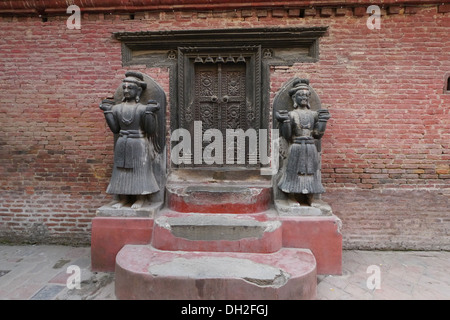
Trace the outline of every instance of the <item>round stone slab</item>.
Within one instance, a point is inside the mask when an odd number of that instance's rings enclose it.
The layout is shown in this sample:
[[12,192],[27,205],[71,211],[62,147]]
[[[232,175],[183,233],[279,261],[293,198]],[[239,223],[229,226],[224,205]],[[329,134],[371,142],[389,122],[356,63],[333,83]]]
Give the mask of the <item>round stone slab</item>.
[[224,300],[299,299],[315,299],[317,280],[316,275],[316,260],[310,251],[305,249],[283,248],[274,253],[205,252],[167,251],[158,250],[150,246],[126,245],[118,254],[116,258],[115,282],[116,295],[117,299],[140,299],[155,300],[159,299],[194,300],[220,299]]
[[258,263],[248,259],[229,257],[211,257],[206,256],[195,258],[176,258],[168,262],[162,264],[149,266],[149,272],[154,276],[159,277],[163,276],[168,277],[181,277],[211,279],[241,278],[246,281],[254,283],[260,286],[269,286],[280,287],[286,284],[286,283],[291,276],[281,269],[266,264]]

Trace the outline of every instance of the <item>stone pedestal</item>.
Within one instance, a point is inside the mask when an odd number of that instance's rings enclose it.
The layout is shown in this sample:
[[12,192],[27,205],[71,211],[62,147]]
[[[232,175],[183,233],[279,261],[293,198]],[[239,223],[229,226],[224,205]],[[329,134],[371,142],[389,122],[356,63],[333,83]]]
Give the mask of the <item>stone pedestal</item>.
[[280,216],[280,220],[282,224],[283,243],[283,247],[294,248],[307,248],[311,250],[315,257],[317,262],[317,273],[323,275],[338,275],[342,274],[342,247],[341,220],[333,214],[329,216]]
[[122,247],[127,244],[148,244],[151,240],[153,228],[154,218],[161,208],[163,204],[162,202],[148,203],[138,209],[132,209],[129,205],[116,209],[110,204],[105,205],[97,209],[97,216],[92,220],[91,243],[91,266],[94,271],[114,271],[115,265],[115,257]]
[[110,272],[115,270],[115,259],[118,252],[127,244],[147,244],[151,242],[153,228],[154,218],[110,217],[97,217],[92,220],[91,243],[91,267],[93,271],[105,271]]
[[141,208],[137,209],[132,209],[130,205],[127,205],[120,208],[115,208],[110,204],[105,205],[97,209],[96,215],[100,217],[123,217],[121,218],[128,217],[154,217],[161,208],[163,206],[163,202],[157,202],[153,203],[148,203],[144,204]]
[[275,204],[283,230],[283,247],[296,248],[307,248],[311,250],[316,257],[318,274],[329,274],[338,275],[342,273],[342,237],[341,230],[342,222],[337,216],[333,215],[331,207],[324,201],[320,199],[314,199],[310,206],[302,205],[295,203],[287,199],[276,199]]
[[322,200],[315,200],[309,205],[302,205],[289,199],[276,199],[274,202],[276,210],[277,210],[280,216],[327,216],[332,215],[332,211],[330,206]]

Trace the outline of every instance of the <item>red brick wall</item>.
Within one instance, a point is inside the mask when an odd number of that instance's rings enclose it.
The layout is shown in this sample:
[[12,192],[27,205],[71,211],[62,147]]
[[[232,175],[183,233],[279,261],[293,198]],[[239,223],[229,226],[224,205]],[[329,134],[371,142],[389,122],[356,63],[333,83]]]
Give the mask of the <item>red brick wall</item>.
[[[328,193],[323,195],[343,222],[344,248],[450,249],[449,229],[450,164],[450,94],[443,94],[445,76],[450,70],[450,13],[438,12],[438,6],[429,6],[383,11],[380,30],[370,30],[365,26],[368,15],[354,16],[359,11],[348,8],[325,10],[272,9],[190,12],[150,12],[136,13],[131,21],[129,15],[105,14],[83,14],[80,31],[66,29],[66,16],[49,17],[46,23],[38,17],[0,17],[0,123],[2,127],[0,157],[0,240],[56,243],[87,244],[90,240],[90,221],[95,215],[95,210],[110,199],[105,193],[111,171],[113,138],[98,107],[102,98],[111,95],[120,82],[127,68],[122,67],[120,43],[111,37],[112,32],[125,31],[252,27],[329,26],[329,31],[320,41],[320,62],[271,68],[272,98],[283,83],[295,76],[308,77],[332,115],[323,143],[323,180]],[[134,70],[145,72],[161,84],[165,91],[169,92],[168,69],[133,66]]]

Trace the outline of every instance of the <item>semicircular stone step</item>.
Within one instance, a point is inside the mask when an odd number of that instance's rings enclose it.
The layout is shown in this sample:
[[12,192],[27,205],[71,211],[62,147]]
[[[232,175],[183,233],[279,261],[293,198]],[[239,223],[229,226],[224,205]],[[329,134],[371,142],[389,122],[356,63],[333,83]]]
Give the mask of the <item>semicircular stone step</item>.
[[168,203],[168,207],[172,210],[182,212],[217,213],[233,213],[237,214],[246,213],[253,213],[262,212],[270,208],[271,202],[271,186],[258,186],[204,185],[174,185],[166,187]]
[[267,211],[271,214],[243,214],[239,215],[231,214],[218,214],[182,213],[170,211],[163,211],[159,217],[155,219],[153,229],[152,246],[161,250],[203,251],[232,252],[255,252],[266,253],[278,251],[282,246],[282,224],[276,217],[273,212]]
[[267,254],[226,252],[205,252],[161,251],[150,246],[134,245],[126,245],[119,253],[116,258],[115,285],[117,299],[172,299],[195,300],[199,299],[248,300],[273,299],[315,299],[317,282],[316,275],[316,262],[312,253],[306,249],[284,248],[274,253]]

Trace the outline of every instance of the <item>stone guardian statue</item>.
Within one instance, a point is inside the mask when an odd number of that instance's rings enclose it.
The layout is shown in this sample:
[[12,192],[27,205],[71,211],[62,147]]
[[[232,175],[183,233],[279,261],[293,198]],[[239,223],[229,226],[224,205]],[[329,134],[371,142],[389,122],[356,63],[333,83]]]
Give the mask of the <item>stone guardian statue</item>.
[[132,209],[140,209],[148,200],[150,195],[160,190],[152,169],[153,156],[159,147],[156,138],[158,119],[159,103],[150,99],[145,105],[140,101],[142,94],[147,86],[142,73],[130,71],[125,74],[125,78],[122,82],[123,98],[121,102],[114,105],[114,101],[106,99],[99,105],[104,114],[107,124],[116,137],[114,152],[114,164],[111,179],[106,192],[115,195],[115,202],[112,207],[118,209],[130,203]]
[[321,182],[320,168],[321,164],[320,153],[320,140],[325,132],[327,122],[330,117],[328,110],[319,108],[318,110],[311,110],[310,100],[312,89],[309,85],[309,80],[297,78],[292,84],[291,88],[286,89],[292,100],[292,107],[284,106],[278,106],[274,111],[274,117],[278,123],[280,134],[287,143],[286,159],[284,163],[283,173],[278,183],[278,187],[283,193],[287,194],[290,201],[298,202],[303,205],[311,205],[315,195],[325,192]]

